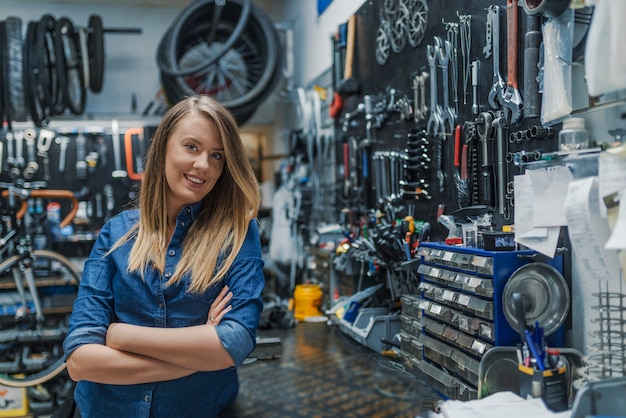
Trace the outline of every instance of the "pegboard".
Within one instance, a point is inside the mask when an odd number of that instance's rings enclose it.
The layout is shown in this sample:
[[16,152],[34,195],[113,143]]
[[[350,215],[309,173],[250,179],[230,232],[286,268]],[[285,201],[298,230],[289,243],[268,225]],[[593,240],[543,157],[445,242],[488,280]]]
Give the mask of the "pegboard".
[[[427,55],[428,45],[435,45],[435,36],[446,42],[449,28],[462,21],[467,23],[469,37],[457,36],[456,66],[448,65],[449,76],[454,67],[458,76],[458,111],[453,125],[464,127],[465,122],[480,122],[482,112],[499,110],[490,105],[488,98],[494,79],[492,56],[486,58],[488,26],[488,9],[497,5],[499,18],[500,74],[507,83],[507,2],[437,0],[427,0],[427,23],[421,42],[414,47],[407,42],[403,49],[397,52],[390,48],[387,60],[382,64],[377,61],[377,44],[382,20],[393,21],[392,17],[384,17],[383,6],[394,1],[366,1],[356,13],[355,47],[352,76],[358,81],[358,92],[344,97],[342,112],[336,119],[338,161],[343,161],[344,144],[351,141],[360,145],[367,136],[367,122],[364,101],[366,95],[381,103],[390,100],[392,88],[396,97],[405,97],[415,109],[414,76],[430,70]],[[454,133],[449,128],[441,142],[441,163],[437,157],[438,138],[428,134],[428,167],[425,174],[430,198],[405,197],[392,201],[401,215],[408,214],[432,224],[431,239],[444,239],[448,231],[435,221],[440,205],[444,205],[444,213],[449,214],[469,205],[461,200],[456,184],[461,167],[454,164]],[[485,154],[493,164],[493,179],[497,178],[497,163],[506,157],[503,174],[507,196],[500,205],[496,200],[498,190],[490,190],[494,197],[488,205],[494,208],[494,222],[497,227],[513,223],[512,179],[522,171],[513,159],[532,157],[557,150],[558,124],[531,140],[526,134],[533,128],[541,128],[539,113],[534,112],[515,123],[507,124],[502,133],[505,145],[498,156],[495,145],[497,137],[495,132],[487,142],[490,147]],[[405,118],[403,114],[388,108],[378,127],[370,131],[371,141],[370,154],[392,150],[400,152],[407,150],[408,134],[427,130],[428,113],[423,120]],[[535,21],[530,23],[520,1],[518,7],[518,54],[517,77],[523,101],[525,84],[524,75],[525,46],[529,39],[526,33],[531,29],[537,29],[540,38],[543,19],[539,14],[531,18]],[[359,180],[367,193],[355,196],[345,192],[340,204],[349,205],[358,200],[366,200],[364,207],[379,209],[382,203],[372,195],[377,188],[376,179],[363,170],[363,164],[355,159]],[[475,103],[471,69],[464,64],[479,61]],[[476,162],[480,176],[485,157],[478,145]],[[438,103],[442,103],[442,71],[438,69]],[[426,82],[425,100],[430,109],[430,76]],[[436,175],[439,167],[444,176],[442,188]],[[470,46],[466,54],[462,54],[461,41]],[[541,95],[533,94],[534,102],[541,106]],[[339,178],[344,179],[345,167],[339,167]],[[456,104],[451,94],[448,99],[452,108]],[[465,141],[465,131],[461,131],[461,147]],[[505,208],[505,213],[499,213],[498,208]],[[454,82],[450,79],[450,92]]]

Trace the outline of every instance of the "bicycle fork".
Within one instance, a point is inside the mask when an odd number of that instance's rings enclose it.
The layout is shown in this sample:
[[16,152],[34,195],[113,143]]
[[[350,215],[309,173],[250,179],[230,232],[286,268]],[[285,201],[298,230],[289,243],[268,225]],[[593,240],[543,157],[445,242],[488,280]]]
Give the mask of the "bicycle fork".
[[25,310],[28,310],[26,295],[22,279],[24,279],[29,290],[36,313],[35,313],[38,325],[42,323],[44,319],[41,303],[36,287],[34,274],[31,266],[24,266],[21,262],[19,267],[12,267],[12,273],[20,299]]

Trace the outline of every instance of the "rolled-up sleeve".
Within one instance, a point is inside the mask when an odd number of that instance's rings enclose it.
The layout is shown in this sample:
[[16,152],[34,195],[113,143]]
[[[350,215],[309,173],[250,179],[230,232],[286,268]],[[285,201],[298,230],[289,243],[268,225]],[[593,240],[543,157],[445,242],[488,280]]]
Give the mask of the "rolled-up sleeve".
[[256,343],[256,331],[258,327],[260,315],[263,308],[263,302],[261,297],[265,283],[263,272],[263,264],[258,226],[255,221],[251,221],[246,239],[226,278],[226,283],[233,295],[231,302],[232,310],[226,314],[223,320],[216,328],[217,333],[224,347],[230,354],[236,365],[240,365],[255,347]]
[[111,283],[116,271],[115,266],[102,257],[108,247],[108,228],[106,224],[101,231],[90,256],[85,264],[77,297],[74,303],[67,335],[63,344],[64,353],[67,356],[80,346],[86,344],[105,344],[106,333],[109,325],[113,320],[113,293]]

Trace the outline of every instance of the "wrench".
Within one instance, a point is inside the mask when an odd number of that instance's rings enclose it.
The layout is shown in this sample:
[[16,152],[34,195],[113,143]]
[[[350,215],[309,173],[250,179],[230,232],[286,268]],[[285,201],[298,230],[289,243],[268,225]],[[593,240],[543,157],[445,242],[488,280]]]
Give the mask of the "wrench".
[[68,144],[70,141],[68,137],[66,136],[61,136],[56,138],[55,142],[60,145],[60,151],[58,171],[60,172],[64,172],[65,170],[66,156],[67,152]]
[[519,12],[517,0],[507,0],[507,65],[508,69],[507,84],[506,90],[503,95],[503,109],[510,123],[519,123],[522,117],[523,111],[523,102],[521,94],[519,90],[517,76],[518,52],[518,38]]
[[35,130],[31,128],[27,128],[24,132],[27,149],[27,159],[26,166],[23,172],[24,179],[32,179],[35,173],[39,170],[39,165],[36,156],[35,145],[37,134]]
[[51,177],[49,167],[49,161],[48,152],[52,143],[52,142],[56,135],[54,131],[46,129],[41,129],[39,133],[37,144],[37,155],[41,157],[43,162],[44,168],[44,181],[50,181]]
[[[442,111],[443,119],[443,133],[453,133],[455,126],[455,119],[456,117],[454,108],[450,107],[449,102],[449,81],[448,70],[452,45],[450,41],[446,40],[444,43],[444,48],[439,48],[439,65],[442,70],[443,94],[443,107]],[[445,140],[445,134],[443,138]]]
[[19,176],[20,172],[19,168],[17,168],[17,164],[16,160],[14,156],[14,136],[13,132],[7,132],[5,136],[7,143],[7,158],[6,163],[8,167],[10,176],[13,180]]
[[427,45],[427,59],[430,70],[430,115],[427,124],[427,134],[432,135],[437,135],[442,132],[443,124],[442,108],[438,105],[437,82],[437,63],[442,40],[436,36],[434,38],[434,45]]
[[16,143],[16,163],[17,167],[23,167],[25,163],[24,153],[23,155],[24,133],[20,130],[15,130],[14,133],[14,139]]
[[481,181],[479,190],[480,196],[480,204],[494,207],[494,183],[493,160],[492,152],[493,140],[492,136],[494,128],[493,123],[494,115],[490,112],[482,112],[477,119],[477,133],[479,136],[482,147]]
[[503,93],[506,88],[506,84],[500,73],[500,8],[497,6],[491,6],[488,10],[488,17],[491,21],[492,39],[493,82],[488,97],[488,101],[491,107],[495,109],[500,109],[503,102]]
[[434,36],[434,45],[427,45],[427,59],[430,70],[430,106],[431,110],[429,119],[427,123],[427,134],[439,137],[437,152],[437,170],[436,174],[439,184],[440,191],[444,190],[445,177],[442,166],[442,157],[443,139],[445,136],[441,135],[445,132],[443,117],[443,110],[438,103],[437,78],[437,65],[441,55],[440,51],[442,43],[441,37]]

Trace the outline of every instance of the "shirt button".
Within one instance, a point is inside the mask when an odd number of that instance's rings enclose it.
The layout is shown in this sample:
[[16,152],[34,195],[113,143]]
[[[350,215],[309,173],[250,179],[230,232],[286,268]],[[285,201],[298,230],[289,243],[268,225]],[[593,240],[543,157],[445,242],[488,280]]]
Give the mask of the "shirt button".
[[165,275],[166,278],[170,278],[172,274],[171,272],[166,272]]
[[149,396],[145,396],[144,398],[145,402],[149,402],[150,398]]
[[185,222],[181,222],[181,226],[184,227],[185,227]]
[[159,305],[160,310],[161,309],[163,308],[163,304],[161,302]]
[[189,214],[191,211],[192,210],[188,207],[187,206],[186,210]]
[[169,250],[169,254],[170,256],[174,256],[176,254],[175,250]]

